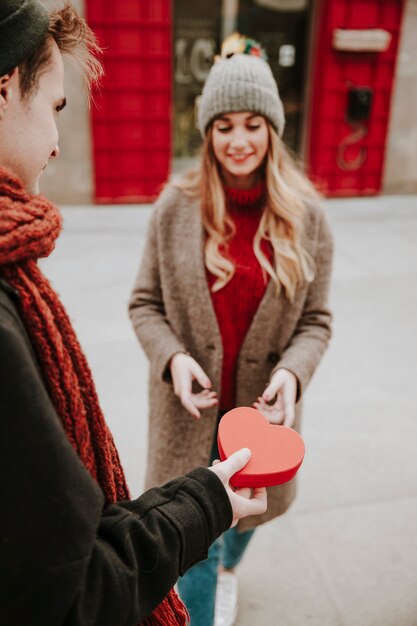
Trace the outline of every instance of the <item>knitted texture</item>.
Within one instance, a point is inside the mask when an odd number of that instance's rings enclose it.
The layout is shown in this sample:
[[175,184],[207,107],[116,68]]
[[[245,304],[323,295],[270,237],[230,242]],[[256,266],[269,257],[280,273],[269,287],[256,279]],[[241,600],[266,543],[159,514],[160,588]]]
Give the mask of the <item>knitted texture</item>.
[[[61,217],[57,208],[42,196],[32,196],[25,193],[19,181],[4,170],[0,168],[0,274],[19,294],[19,312],[37,356],[50,397],[60,418],[67,437],[85,466],[102,488],[107,503],[131,499],[116,448],[100,407],[91,372],[68,316],[57,295],[37,265],[37,260],[50,254],[61,229]],[[187,622],[187,613],[175,592],[171,591],[155,612],[141,623],[147,626],[184,626]]]
[[[236,397],[236,368],[239,352],[265,291],[269,278],[264,273],[254,253],[253,240],[258,229],[265,201],[265,187],[263,183],[254,188],[246,191],[227,188],[225,190],[229,213],[234,221],[236,229],[235,235],[222,250],[222,254],[231,259],[235,265],[235,272],[231,280],[221,289],[211,293],[213,305],[218,322],[223,344],[223,356],[221,384],[220,410],[227,410],[235,407]],[[269,260],[273,259],[272,248],[269,243],[263,240],[261,246],[262,250]],[[207,272],[209,287],[213,285],[217,277]]]
[[20,64],[24,59],[28,57],[39,47],[43,44],[49,25],[49,13],[38,0],[1,0],[0,5],[0,76],[4,75]]
[[215,118],[224,113],[248,111],[258,113],[268,119],[272,124],[280,137],[282,136],[285,124],[285,117],[282,103],[278,92],[278,88],[268,63],[259,57],[246,54],[235,54],[229,58],[221,58],[212,66],[202,92],[199,104],[199,127],[201,133],[204,137],[211,123]]

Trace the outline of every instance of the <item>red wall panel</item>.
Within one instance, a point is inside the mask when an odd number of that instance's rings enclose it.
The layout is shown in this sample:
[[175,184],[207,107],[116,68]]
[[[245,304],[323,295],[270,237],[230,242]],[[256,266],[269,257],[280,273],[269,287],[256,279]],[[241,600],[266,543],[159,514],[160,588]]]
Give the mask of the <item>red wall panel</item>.
[[[321,0],[317,23],[315,60],[312,75],[312,95],[308,125],[308,152],[307,157],[310,174],[327,195],[355,195],[376,194],[381,190],[386,135],[388,126],[391,96],[403,6],[403,0]],[[386,29],[392,36],[389,48],[383,52],[350,52],[337,50],[332,47],[333,32],[335,28],[352,30],[373,29]],[[348,90],[352,87],[371,87],[373,94],[369,120],[362,122],[362,133],[356,133],[358,126],[347,119]],[[361,159],[356,167],[355,162],[361,154]]]
[[106,72],[100,92],[96,96],[92,111],[92,124],[95,179],[95,198],[97,202],[139,202],[153,199],[166,179],[169,172],[171,156],[172,61],[171,46],[171,0],[87,0],[87,20],[97,35],[104,50],[103,60]]

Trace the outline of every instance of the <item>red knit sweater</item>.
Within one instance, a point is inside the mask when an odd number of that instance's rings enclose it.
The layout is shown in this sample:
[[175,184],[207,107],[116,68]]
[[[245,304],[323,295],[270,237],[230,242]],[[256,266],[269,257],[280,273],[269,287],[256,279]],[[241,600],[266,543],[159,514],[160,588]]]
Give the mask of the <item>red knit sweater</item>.
[[[238,356],[245,337],[266,289],[269,277],[264,278],[264,273],[254,253],[253,242],[265,204],[265,186],[262,182],[255,188],[243,191],[225,188],[228,209],[236,227],[236,233],[222,253],[233,261],[236,269],[231,280],[217,292],[211,292],[213,304],[221,334],[224,354],[222,368],[221,391],[219,407],[222,411],[235,407],[236,383],[236,368]],[[274,259],[271,244],[262,240],[262,249],[269,259]],[[208,281],[210,289],[216,280],[215,276],[207,272]]]

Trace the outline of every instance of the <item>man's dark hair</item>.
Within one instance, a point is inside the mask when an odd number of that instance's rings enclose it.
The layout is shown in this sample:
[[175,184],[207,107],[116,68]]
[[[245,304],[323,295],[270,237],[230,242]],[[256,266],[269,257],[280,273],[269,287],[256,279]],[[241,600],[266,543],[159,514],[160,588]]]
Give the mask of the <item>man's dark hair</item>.
[[101,50],[94,34],[85,21],[68,2],[63,8],[52,11],[49,17],[49,26],[42,44],[34,53],[19,64],[20,88],[22,98],[28,98],[38,85],[40,76],[49,64],[51,57],[51,50],[49,45],[50,37],[54,40],[62,53],[68,53],[76,59],[83,70],[84,82],[89,91],[91,85],[98,82],[103,73],[103,69],[99,58]]

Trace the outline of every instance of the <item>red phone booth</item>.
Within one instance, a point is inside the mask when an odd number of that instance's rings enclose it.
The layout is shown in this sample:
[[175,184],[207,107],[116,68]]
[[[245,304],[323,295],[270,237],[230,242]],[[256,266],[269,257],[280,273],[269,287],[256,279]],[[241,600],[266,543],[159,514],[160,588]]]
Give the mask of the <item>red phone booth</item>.
[[389,117],[391,96],[403,6],[403,0],[321,0],[315,36],[316,46],[312,77],[312,97],[308,123],[307,158],[310,176],[328,196],[373,195],[381,191],[385,144]]
[[87,18],[105,52],[103,59],[106,74],[92,110],[92,123],[95,178],[95,202],[139,202],[153,199],[168,176],[171,157],[171,107],[172,97],[171,0],[134,1],[130,0],[88,0],[86,4]]

